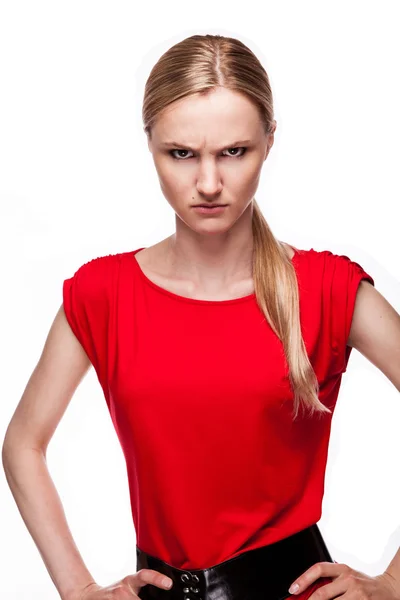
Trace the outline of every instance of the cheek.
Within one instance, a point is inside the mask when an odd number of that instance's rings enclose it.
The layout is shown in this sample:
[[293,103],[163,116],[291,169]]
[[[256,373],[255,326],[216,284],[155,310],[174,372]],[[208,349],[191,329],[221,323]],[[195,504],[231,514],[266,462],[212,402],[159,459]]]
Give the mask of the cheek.
[[242,201],[246,202],[246,200],[254,196],[257,190],[259,183],[259,172],[240,173],[231,178],[224,179],[224,187],[230,195],[228,196],[237,201]]
[[185,184],[182,180],[178,181],[174,180],[169,180],[163,189],[164,194],[166,198],[169,202],[175,206],[179,206],[181,203],[185,204],[189,198],[189,201],[193,195],[193,186]]
[[188,189],[192,187],[192,182],[186,177],[182,173],[178,175],[174,170],[170,168],[165,168],[167,169],[158,170],[158,174],[161,188],[169,200],[177,200],[181,195],[185,195]]
[[185,178],[182,173],[179,173],[172,162],[165,157],[154,160],[154,163],[160,183],[161,187],[166,190],[170,189],[174,189],[181,185]]
[[224,169],[222,173],[226,185],[233,186],[236,188],[241,189],[251,188],[258,183],[261,170],[261,166],[258,160],[248,160],[244,162],[238,162],[238,164],[229,165],[229,168]]
[[180,213],[185,210],[188,204],[195,195],[193,191],[193,184],[189,185],[185,180],[179,179],[178,181],[176,177],[163,177],[160,181],[160,185],[163,196],[175,212]]

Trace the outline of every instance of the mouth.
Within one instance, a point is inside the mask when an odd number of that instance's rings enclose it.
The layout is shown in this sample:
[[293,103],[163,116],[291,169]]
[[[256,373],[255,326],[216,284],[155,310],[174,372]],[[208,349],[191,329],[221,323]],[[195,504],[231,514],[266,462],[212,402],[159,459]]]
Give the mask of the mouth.
[[205,214],[212,214],[221,212],[229,205],[225,204],[220,204],[218,205],[193,205],[193,207],[197,212]]

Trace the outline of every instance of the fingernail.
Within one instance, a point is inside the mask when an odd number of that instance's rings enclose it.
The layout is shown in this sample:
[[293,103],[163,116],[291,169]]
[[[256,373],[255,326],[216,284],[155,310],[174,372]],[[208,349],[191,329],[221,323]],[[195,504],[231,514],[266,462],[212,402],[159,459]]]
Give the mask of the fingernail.
[[169,588],[171,587],[173,582],[172,581],[172,580],[168,578],[164,578],[163,580],[163,584],[164,586]]
[[299,584],[295,583],[297,584],[292,584],[288,591],[292,594],[297,592],[299,589]]

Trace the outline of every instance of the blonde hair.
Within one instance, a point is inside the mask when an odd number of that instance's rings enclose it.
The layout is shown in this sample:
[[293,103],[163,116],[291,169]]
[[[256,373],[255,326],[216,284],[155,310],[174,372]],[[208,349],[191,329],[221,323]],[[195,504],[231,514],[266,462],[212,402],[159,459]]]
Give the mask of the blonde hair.
[[[273,99],[268,75],[256,56],[247,46],[237,39],[220,35],[191,35],[174,45],[163,54],[152,69],[145,85],[142,113],[145,133],[151,138],[151,129],[160,113],[169,105],[178,100],[194,94],[205,95],[219,86],[243,94],[255,104],[259,111],[266,134],[274,131]],[[287,374],[294,396],[293,418],[297,417],[300,405],[312,413],[332,413],[318,398],[319,384],[307,354],[300,326],[299,293],[296,272],[284,244],[275,238],[254,197],[252,222],[253,242],[253,275],[256,301],[266,320],[281,342],[288,369]]]

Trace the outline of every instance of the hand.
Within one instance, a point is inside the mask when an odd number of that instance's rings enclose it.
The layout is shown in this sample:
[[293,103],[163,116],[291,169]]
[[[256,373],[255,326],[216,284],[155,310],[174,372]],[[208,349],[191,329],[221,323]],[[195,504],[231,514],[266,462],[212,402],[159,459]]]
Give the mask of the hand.
[[165,590],[169,589],[172,587],[164,584],[166,578],[172,585],[172,580],[156,570],[148,569],[141,569],[137,572],[126,576],[119,581],[106,587],[103,587],[94,582],[88,585],[75,596],[76,600],[108,600],[112,597],[115,600],[127,600],[131,598],[137,598],[140,590],[145,584],[150,584]]
[[339,598],[345,600],[400,600],[400,594],[397,583],[390,574],[386,573],[373,577],[351,568],[345,564],[326,562],[321,562],[313,565],[292,583],[300,586],[297,591],[291,592],[292,586],[290,586],[289,591],[295,596],[305,591],[309,585],[313,583],[319,578],[324,577],[333,578],[332,582],[325,584],[317,589],[309,596],[308,600],[328,600]]

